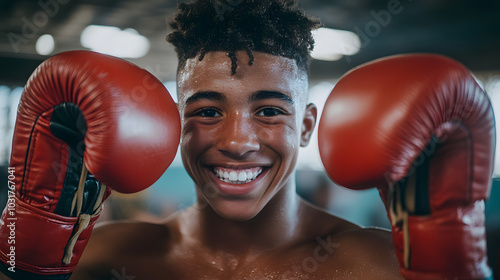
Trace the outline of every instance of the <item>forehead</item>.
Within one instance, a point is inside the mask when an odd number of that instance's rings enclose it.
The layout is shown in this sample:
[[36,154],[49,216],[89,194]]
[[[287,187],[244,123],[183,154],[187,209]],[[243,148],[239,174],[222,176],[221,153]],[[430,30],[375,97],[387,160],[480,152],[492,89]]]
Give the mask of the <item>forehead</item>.
[[236,52],[237,64],[236,74],[231,74],[231,69],[232,63],[226,52],[208,52],[201,61],[196,57],[187,60],[185,66],[179,71],[177,79],[178,87],[179,102],[183,102],[191,95],[200,91],[216,91],[224,94],[237,93],[250,93],[261,90],[268,90],[281,92],[286,94],[295,99],[307,95],[308,85],[307,74],[297,66],[295,60],[279,56],[257,52],[253,53],[255,59],[253,65],[248,65],[249,58],[246,52],[242,51]]

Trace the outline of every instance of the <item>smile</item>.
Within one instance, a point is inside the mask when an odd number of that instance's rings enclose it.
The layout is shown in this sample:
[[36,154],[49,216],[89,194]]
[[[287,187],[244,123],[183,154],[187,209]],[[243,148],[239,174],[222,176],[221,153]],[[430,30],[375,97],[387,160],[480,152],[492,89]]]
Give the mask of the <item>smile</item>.
[[243,169],[234,169],[216,166],[214,166],[213,169],[214,174],[221,180],[227,183],[236,184],[243,184],[251,182],[257,178],[262,172],[262,167],[258,167]]

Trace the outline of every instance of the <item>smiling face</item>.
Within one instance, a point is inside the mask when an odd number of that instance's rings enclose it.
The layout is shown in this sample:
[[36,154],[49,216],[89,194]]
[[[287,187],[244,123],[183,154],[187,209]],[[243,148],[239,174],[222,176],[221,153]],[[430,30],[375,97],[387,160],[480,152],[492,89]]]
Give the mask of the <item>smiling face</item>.
[[280,192],[295,191],[294,171],[299,147],[307,145],[316,120],[316,109],[314,105],[306,105],[308,87],[307,76],[304,70],[299,69],[293,59],[262,53],[254,53],[255,63],[249,67],[247,52],[237,52],[238,66],[235,75],[231,75],[231,61],[225,52],[208,52],[202,61],[197,58],[188,59],[185,65],[178,73],[178,84],[179,106],[182,122],[181,154],[186,169],[195,182],[199,199],[207,203],[222,217],[238,220],[247,220],[253,218]]

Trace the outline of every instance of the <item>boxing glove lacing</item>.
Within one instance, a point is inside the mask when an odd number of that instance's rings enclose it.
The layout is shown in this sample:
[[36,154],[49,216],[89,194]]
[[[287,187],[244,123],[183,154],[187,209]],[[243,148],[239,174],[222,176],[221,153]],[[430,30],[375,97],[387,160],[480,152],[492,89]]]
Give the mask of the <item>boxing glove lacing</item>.
[[409,231],[409,216],[425,216],[430,214],[429,195],[429,183],[428,183],[430,163],[430,159],[440,143],[439,139],[436,135],[432,135],[430,142],[419,156],[411,165],[406,176],[402,179],[396,182],[390,182],[389,190],[387,194],[387,199],[391,223],[393,227],[397,226],[401,228],[403,232],[403,250],[404,265],[406,269],[410,269],[411,265],[411,251]]
[[409,213],[407,208],[403,206],[401,191],[401,185],[397,182],[389,187],[388,197],[389,211],[390,218],[392,226],[398,226],[402,227],[403,231],[404,243],[404,265],[406,269],[410,269],[410,250],[409,227]]
[[83,206],[83,202],[84,190],[86,179],[88,174],[88,170],[84,162],[82,166],[82,171],[79,182],[78,188],[73,199],[71,207],[71,213],[76,209],[76,216],[78,217],[78,221],[76,225],[76,229],[67,243],[62,262],[66,265],[70,263],[73,256],[73,250],[80,235],[89,225],[91,218],[99,213],[101,209],[101,203],[104,197],[106,186],[102,183],[99,194],[93,207],[93,214],[81,213]]

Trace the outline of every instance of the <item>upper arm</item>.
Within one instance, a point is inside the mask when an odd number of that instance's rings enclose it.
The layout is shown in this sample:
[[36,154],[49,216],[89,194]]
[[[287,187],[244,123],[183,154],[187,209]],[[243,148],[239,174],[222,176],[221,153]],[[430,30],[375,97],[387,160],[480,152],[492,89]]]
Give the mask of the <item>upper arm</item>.
[[109,279],[109,277],[105,278],[106,273],[106,262],[113,254],[114,249],[113,248],[115,239],[109,237],[109,233],[117,231],[115,230],[113,225],[105,225],[100,227],[96,227],[93,231],[88,243],[81,257],[77,266],[70,279],[72,280],[81,279],[93,279],[97,280],[102,279]]
[[118,277],[122,268],[126,266],[128,270],[141,269],[138,259],[152,258],[163,255],[167,247],[165,245],[168,241],[169,233],[168,229],[163,225],[138,222],[128,222],[124,221],[100,226],[95,228],[76,269],[75,270],[71,279],[91,279],[96,280],[103,279],[107,280]]

